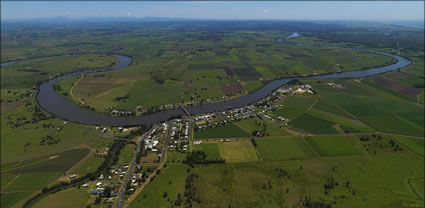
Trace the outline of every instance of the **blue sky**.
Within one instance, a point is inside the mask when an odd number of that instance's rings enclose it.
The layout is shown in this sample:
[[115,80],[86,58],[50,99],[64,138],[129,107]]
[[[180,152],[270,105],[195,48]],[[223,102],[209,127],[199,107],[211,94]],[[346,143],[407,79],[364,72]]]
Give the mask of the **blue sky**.
[[168,2],[162,1],[157,2],[139,1],[121,2],[109,1],[105,2],[67,1],[56,2],[48,1],[42,2],[30,1],[26,2],[22,1],[1,1],[1,17],[3,20],[8,19],[20,19],[63,16],[74,17],[143,17],[147,16],[162,17],[198,18],[207,19],[261,19],[318,20],[423,20],[424,16],[424,1],[414,1],[410,2],[400,1],[392,1],[388,2],[378,1],[361,1],[357,2],[351,1],[340,2],[332,1],[315,1],[311,2],[303,1],[296,2],[292,1],[287,1],[257,2],[249,1],[245,2],[241,1],[232,2],[224,1],[200,1],[202,2],[190,1],[186,2],[180,1],[172,1]]

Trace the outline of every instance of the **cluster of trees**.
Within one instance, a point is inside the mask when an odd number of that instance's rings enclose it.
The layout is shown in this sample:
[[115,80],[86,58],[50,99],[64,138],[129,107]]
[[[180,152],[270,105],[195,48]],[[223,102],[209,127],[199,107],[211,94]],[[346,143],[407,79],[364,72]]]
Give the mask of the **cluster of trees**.
[[17,71],[24,72],[40,72],[40,70],[36,69],[17,69]]
[[275,171],[278,172],[278,178],[287,177],[289,178],[289,173],[285,170],[281,168],[276,168]]
[[53,88],[56,92],[61,91],[62,91],[62,87],[61,89],[60,85],[55,84],[54,86],[53,84]]
[[197,202],[199,205],[201,202],[199,196],[196,195],[195,180],[195,178],[198,178],[198,174],[192,173],[186,178],[185,185],[184,198],[184,202],[186,207],[192,207],[194,202]]
[[43,137],[42,138],[40,142],[40,145],[45,145],[45,144],[49,145],[56,144],[62,141],[57,135],[55,139],[55,137],[51,135],[48,135]]
[[[137,136],[140,136],[144,134],[147,130],[151,128],[151,126],[141,125],[137,130],[133,131],[132,131],[124,138],[127,139]],[[124,128],[129,128],[132,126],[124,126]]]
[[306,196],[303,200],[302,202],[302,206],[306,208],[332,208],[332,204],[326,201],[325,199],[321,198],[317,201],[312,200],[310,196]]
[[262,123],[255,121],[254,125],[259,127],[262,129],[257,130],[253,130],[252,132],[252,136],[260,137],[269,136],[269,134],[267,132],[267,124],[264,122]]
[[192,166],[195,164],[201,164],[218,163],[225,163],[225,161],[224,159],[208,160],[207,157],[206,153],[203,151],[199,151],[195,150],[197,151],[190,152],[187,154],[186,159],[184,162],[185,163],[191,166]]
[[26,124],[33,123],[33,124],[43,120],[46,120],[54,118],[53,116],[46,116],[37,105],[36,106],[35,104],[33,109],[31,103],[28,103],[24,106],[28,108],[26,110],[31,113],[31,119],[29,119],[25,116],[17,117],[13,122],[13,118],[12,116],[8,116],[7,118],[8,120],[7,125],[11,127],[12,128],[17,128]]
[[389,143],[393,148],[395,152],[400,151],[404,150],[398,145],[400,144],[398,144],[391,139],[390,138]]
[[369,137],[365,136],[364,136],[360,138],[361,141],[366,142],[370,140]]
[[325,191],[324,190],[325,194],[329,194],[330,191],[335,187],[339,185],[338,182],[337,183],[332,175],[330,178],[328,178],[323,187],[324,187]]
[[122,100],[125,102],[127,98],[128,99],[130,96],[128,94],[124,96],[118,96],[113,99],[113,101],[117,101],[118,102]]
[[257,144],[253,136],[251,139],[251,143],[253,144],[254,148],[257,148]]
[[[386,148],[392,148],[395,152],[404,150],[403,149],[403,148],[393,140],[388,137],[383,137],[379,134],[372,134],[372,138],[371,138],[367,136],[362,136],[360,139],[360,141],[365,142],[371,142],[369,143],[363,144],[363,146],[367,152],[369,150],[369,146],[374,145],[374,146],[378,146],[382,150]],[[373,152],[376,154],[376,151]],[[385,142],[388,141],[387,143]]]

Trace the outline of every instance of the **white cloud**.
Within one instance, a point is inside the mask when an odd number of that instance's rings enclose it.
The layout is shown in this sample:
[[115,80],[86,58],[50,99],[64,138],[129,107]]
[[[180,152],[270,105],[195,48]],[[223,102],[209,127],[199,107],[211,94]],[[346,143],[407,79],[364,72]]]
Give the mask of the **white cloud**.
[[127,12],[127,16],[131,16],[133,14],[131,12]]
[[268,10],[263,10],[264,15],[265,14],[269,12]]
[[73,16],[77,13],[76,12],[72,12],[68,11],[63,13],[65,14],[63,15],[68,16]]

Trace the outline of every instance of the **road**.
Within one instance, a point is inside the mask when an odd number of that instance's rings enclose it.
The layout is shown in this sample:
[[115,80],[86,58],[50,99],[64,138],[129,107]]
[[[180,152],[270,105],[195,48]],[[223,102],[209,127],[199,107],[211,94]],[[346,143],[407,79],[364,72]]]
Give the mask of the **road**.
[[[136,140],[136,144],[137,144],[136,150],[133,156],[131,164],[130,164],[124,179],[122,183],[120,190],[119,188],[118,199],[118,207],[121,208],[122,208],[125,191],[127,187],[127,185],[133,174],[134,169],[136,165],[136,159],[138,154],[141,150],[142,144],[141,144],[148,133],[150,131],[148,131],[146,132]],[[115,205],[116,201],[114,204]]]
[[191,116],[188,120],[189,120],[189,136],[188,134],[189,145],[188,145],[190,149],[189,150],[191,153],[193,150],[193,122],[194,124],[193,119]]
[[147,178],[146,177],[146,181],[139,187],[137,189],[128,199],[125,203],[124,207],[128,207],[131,203],[140,193],[144,188],[150,181],[152,178],[152,177],[156,175],[157,170],[162,169],[166,161],[167,154],[168,141],[170,137],[171,127],[172,121],[168,121],[168,127],[166,136],[164,140],[164,146],[163,144],[162,154],[160,162],[157,167],[155,171]]

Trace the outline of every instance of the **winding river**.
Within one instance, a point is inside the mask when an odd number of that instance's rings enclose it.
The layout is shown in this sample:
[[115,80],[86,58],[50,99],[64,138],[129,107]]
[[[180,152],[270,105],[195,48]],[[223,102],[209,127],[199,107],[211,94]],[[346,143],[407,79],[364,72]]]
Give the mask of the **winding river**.
[[[92,125],[107,126],[126,126],[149,125],[168,120],[173,117],[186,115],[182,109],[173,109],[135,117],[116,117],[88,110],[70,102],[55,92],[52,86],[58,81],[68,77],[84,73],[100,72],[124,68],[132,63],[132,58],[127,56],[115,54],[107,54],[114,56],[120,60],[119,64],[109,68],[91,70],[69,73],[47,81],[41,84],[36,99],[40,106],[50,113],[62,119],[77,123]],[[389,56],[396,59],[396,63],[390,65],[362,70],[327,74],[288,78],[277,79],[267,84],[260,89],[250,94],[229,100],[215,103],[188,107],[186,109],[191,114],[207,113],[226,110],[230,108],[238,108],[255,102],[265,97],[284,84],[294,79],[303,80],[307,79],[312,80],[335,78],[358,78],[371,76],[397,70],[405,67],[413,63],[409,60],[397,55],[377,51],[342,47],[321,47],[324,48],[337,48],[355,50]],[[44,57],[28,59],[3,63],[0,66],[3,67],[20,62],[43,58]],[[59,55],[63,57],[68,55]]]

